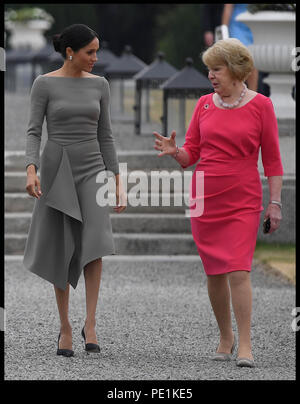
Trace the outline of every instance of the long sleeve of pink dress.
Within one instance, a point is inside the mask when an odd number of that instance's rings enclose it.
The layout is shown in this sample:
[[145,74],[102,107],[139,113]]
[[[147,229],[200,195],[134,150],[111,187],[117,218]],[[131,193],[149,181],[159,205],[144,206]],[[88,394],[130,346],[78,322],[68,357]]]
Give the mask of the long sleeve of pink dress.
[[259,93],[244,106],[233,109],[222,109],[215,106],[212,93],[200,98],[197,103],[182,147],[188,152],[190,158],[188,164],[184,168],[194,165],[198,161],[192,177],[192,196],[198,195],[196,177],[196,171],[204,171],[204,190],[203,195],[204,209],[202,215],[191,218],[191,227],[193,236],[207,276],[226,273],[237,270],[251,271],[252,262],[262,210],[262,186],[257,165],[260,147],[265,176],[283,176],[283,168],[280,153],[277,121],[272,103],[270,99]]

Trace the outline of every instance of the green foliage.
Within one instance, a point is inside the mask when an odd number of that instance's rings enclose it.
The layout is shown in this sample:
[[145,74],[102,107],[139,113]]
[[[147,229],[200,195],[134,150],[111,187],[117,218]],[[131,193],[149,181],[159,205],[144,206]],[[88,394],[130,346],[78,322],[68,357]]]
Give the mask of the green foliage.
[[296,11],[296,4],[290,3],[287,3],[283,4],[249,4],[248,7],[247,6],[249,12],[253,14],[260,11]]
[[160,14],[164,14],[167,10],[177,7],[171,4],[167,5],[163,4],[118,4],[113,3],[109,4],[96,4],[98,14],[99,26],[109,44],[110,48],[119,56],[122,52],[126,44],[131,45],[134,54],[140,58],[146,63],[151,63],[156,55],[154,51],[155,45],[156,16]]
[[50,22],[54,22],[54,18],[48,13],[43,9],[38,7],[23,7],[21,8],[16,10],[12,8],[10,8],[5,11],[5,20],[7,21],[26,22],[32,20],[39,20],[37,19],[45,20]]
[[54,34],[61,32],[64,28],[72,24],[80,23],[88,25],[89,27],[97,32],[98,24],[97,14],[95,11],[95,4],[45,4],[40,6],[53,15],[55,19],[55,22],[51,28],[47,33],[47,35],[49,38]]
[[[40,8],[54,17],[54,22],[51,28],[44,35],[50,39],[53,34],[58,33],[63,30],[66,26],[77,23],[87,24],[92,29],[96,30],[98,21],[97,17],[97,13],[95,11],[95,4],[47,4],[39,3],[34,5],[34,7]],[[15,10],[17,14],[23,13],[22,9],[32,8],[33,4],[10,4],[5,7],[5,10],[11,9]]]
[[194,61],[194,67],[198,69],[204,73],[205,71],[203,63],[199,56],[201,51],[204,50],[203,29],[201,28],[202,14],[203,8],[202,4],[179,4],[168,12],[157,16],[156,45],[156,52],[160,50],[165,52],[167,61],[179,69],[183,68],[185,65],[185,59],[188,57],[192,57]]
[[258,240],[256,244],[255,252],[258,253],[265,252],[266,254],[268,253],[271,257],[276,258],[279,256],[285,257],[293,257],[294,260],[295,258],[296,248],[295,244],[289,243],[285,243],[287,244],[277,242],[271,243],[264,242]]

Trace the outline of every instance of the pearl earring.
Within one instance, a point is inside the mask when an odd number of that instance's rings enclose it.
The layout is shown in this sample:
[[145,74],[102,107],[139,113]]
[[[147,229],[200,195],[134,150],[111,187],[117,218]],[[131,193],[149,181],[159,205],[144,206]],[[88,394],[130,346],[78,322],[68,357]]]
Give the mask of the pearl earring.
[[72,55],[71,56],[70,54],[69,59],[72,60]]

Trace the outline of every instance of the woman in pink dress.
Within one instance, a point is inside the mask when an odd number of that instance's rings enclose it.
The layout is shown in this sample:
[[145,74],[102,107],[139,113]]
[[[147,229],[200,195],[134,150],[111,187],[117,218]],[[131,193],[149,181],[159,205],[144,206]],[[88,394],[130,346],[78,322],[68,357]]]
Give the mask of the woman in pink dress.
[[231,38],[218,41],[203,53],[202,58],[209,71],[208,76],[214,88],[214,93],[202,96],[197,103],[182,147],[176,146],[175,139],[176,134],[174,130],[170,137],[164,137],[155,132],[155,149],[162,152],[157,156],[172,155],[183,168],[194,165],[200,159],[192,176],[192,198],[196,196],[196,171],[204,171],[204,209],[202,215],[190,218],[192,233],[207,276],[208,295],[220,330],[220,343],[212,359],[222,361],[231,359],[236,345],[236,338],[232,329],[230,306],[230,295],[238,328],[239,340],[236,365],[254,367],[250,335],[252,303],[252,294],[250,278],[251,267],[262,210],[262,186],[257,165],[260,146],[265,175],[268,179],[270,200],[263,219],[270,219],[270,234],[278,229],[281,221],[281,195],[283,168],[280,154],[277,121],[272,103],[268,97],[248,89],[244,83],[254,67],[252,56],[246,47],[239,40]]

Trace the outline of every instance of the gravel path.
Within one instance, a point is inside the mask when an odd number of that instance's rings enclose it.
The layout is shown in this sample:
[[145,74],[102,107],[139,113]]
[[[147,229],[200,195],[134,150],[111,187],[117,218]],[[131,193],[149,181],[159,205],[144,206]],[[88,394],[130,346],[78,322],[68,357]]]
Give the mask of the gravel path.
[[[266,273],[261,267],[255,264],[251,273],[253,289],[253,305],[252,326],[253,354],[256,361],[256,368],[237,368],[234,361],[227,363],[212,362],[209,358],[216,348],[218,341],[217,325],[210,305],[206,287],[206,278],[200,262],[153,261],[139,260],[125,261],[108,257],[103,259],[103,274],[97,313],[97,336],[102,348],[101,355],[86,355],[80,333],[85,317],[85,298],[83,273],[76,290],[71,287],[70,300],[70,317],[73,328],[73,348],[76,355],[72,358],[59,357],[56,353],[59,322],[53,285],[24,269],[21,261],[6,261],[5,288],[6,301],[5,362],[5,380],[295,380],[295,335],[291,327],[292,318],[291,312],[295,304],[295,291],[292,285],[282,279]],[[233,318],[233,327],[236,332],[236,324]]]

